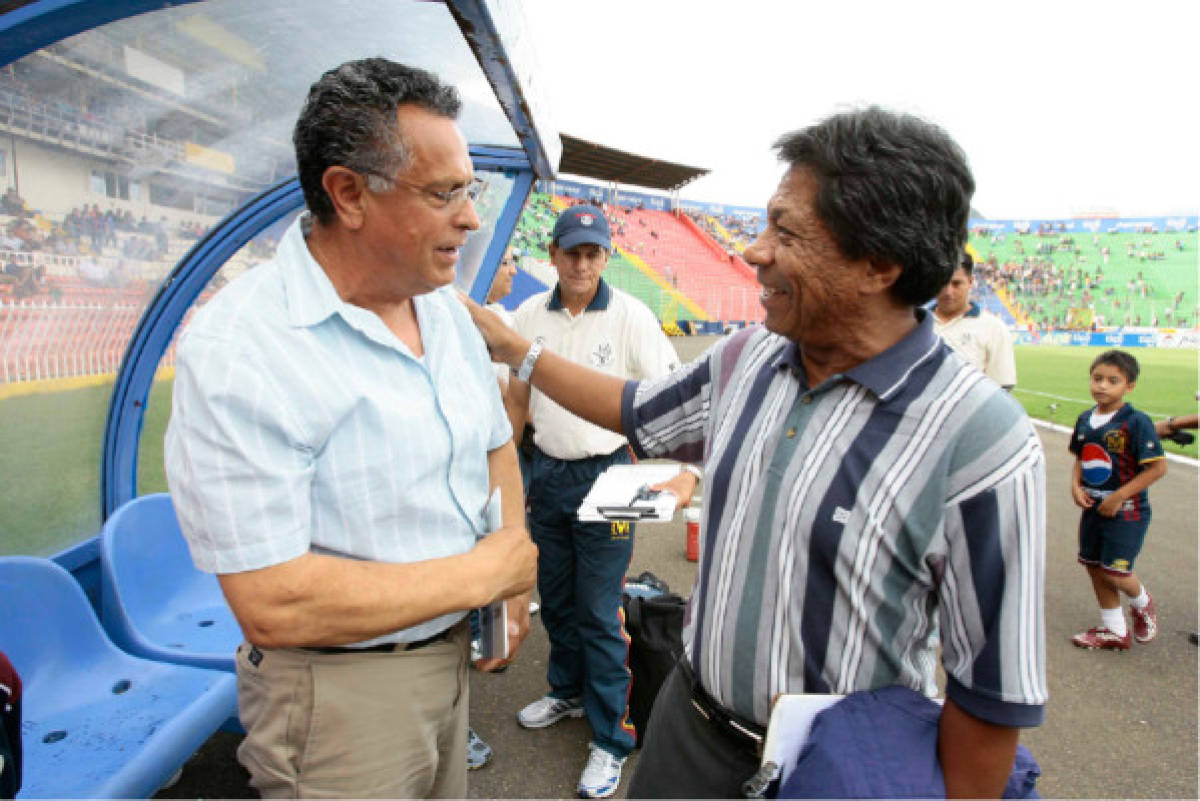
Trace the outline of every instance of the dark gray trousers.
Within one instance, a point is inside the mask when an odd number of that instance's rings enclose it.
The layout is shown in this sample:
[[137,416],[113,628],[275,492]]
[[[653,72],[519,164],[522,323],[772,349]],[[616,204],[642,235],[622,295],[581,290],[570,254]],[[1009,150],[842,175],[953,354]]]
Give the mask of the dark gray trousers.
[[758,770],[760,760],[754,750],[720,730],[702,716],[691,703],[691,686],[678,664],[664,683],[653,706],[641,754],[627,792],[627,798],[743,798],[742,784]]

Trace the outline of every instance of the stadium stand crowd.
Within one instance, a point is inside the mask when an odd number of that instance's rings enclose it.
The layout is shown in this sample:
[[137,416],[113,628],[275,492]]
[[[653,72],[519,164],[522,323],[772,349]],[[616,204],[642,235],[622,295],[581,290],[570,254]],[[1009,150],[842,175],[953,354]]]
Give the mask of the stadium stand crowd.
[[[614,252],[605,274],[607,281],[644,301],[673,334],[684,331],[677,323],[694,320],[757,321],[762,316],[753,270],[746,265],[736,249],[689,216],[643,208],[606,204],[602,206],[613,232]],[[544,284],[552,283],[545,247],[553,220],[558,211],[578,201],[538,192],[532,193],[513,237],[515,252],[523,269]]]
[[[58,216],[33,208],[10,186],[0,197],[0,305],[0,324],[7,325],[6,381],[63,375],[63,368],[36,365],[61,345],[84,348],[83,341],[104,330],[103,345],[87,346],[113,355],[75,359],[84,371],[115,369],[122,346],[160,281],[189,247],[205,234],[216,217],[159,217],[93,201],[80,203]],[[970,244],[977,256],[977,300],[1009,324],[1033,330],[1110,330],[1116,328],[1187,328],[1200,318],[1195,281],[1195,232],[1178,231],[1110,231],[1081,236],[1053,227],[1004,234],[982,227],[972,230]],[[602,205],[613,232],[614,249],[605,280],[645,302],[670,334],[695,333],[706,320],[719,328],[757,322],[762,314],[754,272],[739,255],[764,223],[759,215],[713,215],[694,210],[677,213],[631,205]],[[553,284],[555,277],[546,249],[554,219],[563,208],[582,201],[536,191],[527,200],[512,239],[514,254],[533,291]],[[239,272],[271,256],[274,242],[260,236],[215,278],[209,293]],[[17,304],[59,307],[54,325],[40,319],[51,312],[15,312]],[[120,323],[94,321],[97,307],[113,309]],[[513,306],[528,295],[513,295]]]
[[1186,328],[1198,319],[1194,252],[1188,253],[1188,232],[1154,231],[1097,233],[1088,237],[1045,229],[1035,232],[997,235],[985,230],[974,230],[970,243],[980,256],[977,272],[983,283],[1000,296],[1017,324],[1044,330],[1095,330],[1127,327]]
[[764,225],[762,218],[757,215],[746,217],[730,214],[723,215],[719,217],[685,209],[685,214],[717,241],[728,248],[740,254],[751,244]]

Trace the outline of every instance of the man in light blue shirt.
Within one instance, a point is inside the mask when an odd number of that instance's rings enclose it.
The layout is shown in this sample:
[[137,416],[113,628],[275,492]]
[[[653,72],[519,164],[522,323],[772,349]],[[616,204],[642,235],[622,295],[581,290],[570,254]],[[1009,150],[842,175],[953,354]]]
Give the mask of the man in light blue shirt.
[[[274,258],[225,287],[194,319],[180,338],[172,416],[166,443],[167,480],[196,565],[216,574],[248,640],[238,649],[239,711],[248,734],[238,753],[263,797],[464,797],[465,773],[468,644],[465,610],[509,598],[511,652],[528,631],[528,598],[536,569],[536,551],[524,527],[521,484],[511,434],[486,350],[450,287],[465,237],[480,226],[472,204],[477,190],[467,146],[454,122],[460,105],[456,91],[428,73],[376,58],[348,63],[326,73],[311,89],[293,135],[308,212],[288,229]],[[490,533],[488,503],[498,489],[502,527]]]

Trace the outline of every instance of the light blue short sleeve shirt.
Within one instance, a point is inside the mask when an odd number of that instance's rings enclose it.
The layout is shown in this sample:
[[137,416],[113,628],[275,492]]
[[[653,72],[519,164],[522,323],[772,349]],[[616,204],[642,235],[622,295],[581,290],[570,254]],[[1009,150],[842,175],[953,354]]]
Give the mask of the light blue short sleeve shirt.
[[[283,236],[275,258],[239,277],[199,310],[179,339],[171,418],[166,435],[166,473],[177,514],[197,567],[212,573],[234,573],[267,567],[313,552],[373,561],[412,562],[464,553],[487,531],[484,512],[489,495],[488,453],[509,441],[511,432],[485,346],[451,287],[413,298],[425,352],[419,359],[372,312],[343,302],[308,250],[299,219]],[[454,613],[366,643],[419,640],[442,630],[463,615]]]

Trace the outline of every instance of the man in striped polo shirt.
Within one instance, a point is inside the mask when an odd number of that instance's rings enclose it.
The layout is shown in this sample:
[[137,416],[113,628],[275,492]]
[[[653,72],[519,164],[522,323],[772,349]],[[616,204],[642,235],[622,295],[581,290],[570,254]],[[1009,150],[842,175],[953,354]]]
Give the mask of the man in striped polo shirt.
[[[768,225],[744,255],[758,270],[766,323],[724,339],[693,363],[656,382],[626,382],[592,373],[544,351],[531,372],[533,385],[578,415],[624,434],[646,456],[705,461],[710,486],[704,497],[704,547],[684,633],[687,655],[658,695],[629,797],[735,796],[758,765],[757,744],[777,693],[845,693],[899,683],[920,691],[936,668],[928,634],[940,626],[947,685],[937,749],[951,797],[999,797],[1013,763],[1019,728],[1041,723],[1046,696],[1042,594],[1044,566],[1044,457],[1038,438],[1018,404],[937,338],[924,305],[947,282],[964,247],[973,181],[962,150],[940,129],[916,118],[872,108],[839,114],[781,138],[776,146],[788,168],[768,207]],[[530,344],[476,312],[495,357],[520,364]]]

